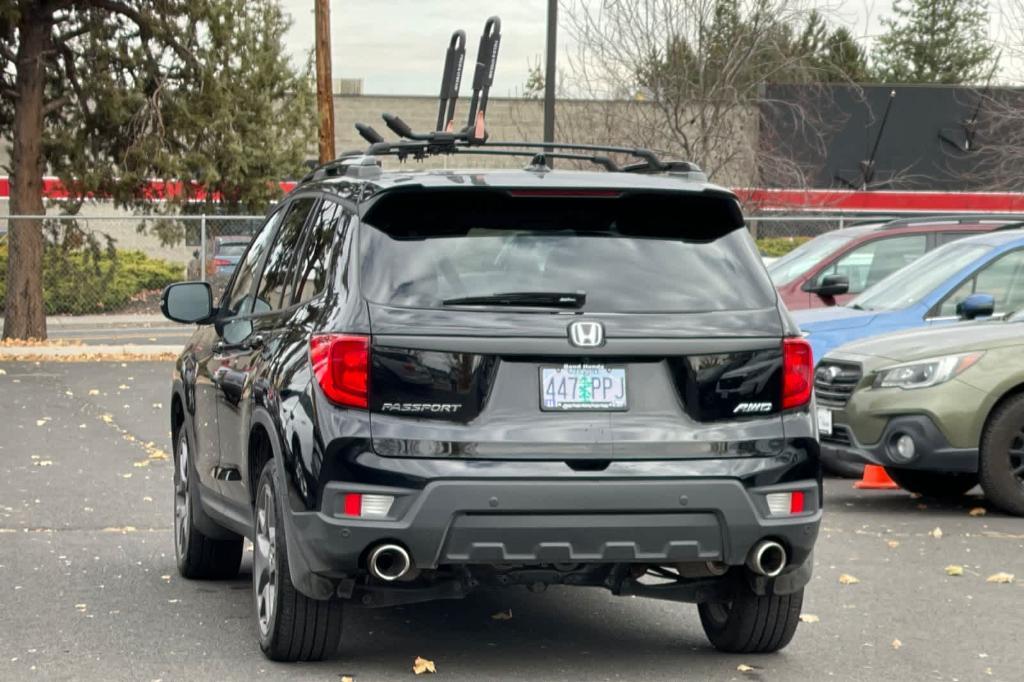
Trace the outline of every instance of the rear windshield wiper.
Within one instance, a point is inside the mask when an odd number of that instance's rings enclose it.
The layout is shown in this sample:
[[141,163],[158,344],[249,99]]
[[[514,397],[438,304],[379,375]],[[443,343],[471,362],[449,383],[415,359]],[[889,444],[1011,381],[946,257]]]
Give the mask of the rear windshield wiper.
[[451,298],[443,301],[443,305],[488,305],[511,306],[527,306],[569,308],[581,308],[586,302],[586,292],[563,293],[559,292],[505,292],[491,294]]

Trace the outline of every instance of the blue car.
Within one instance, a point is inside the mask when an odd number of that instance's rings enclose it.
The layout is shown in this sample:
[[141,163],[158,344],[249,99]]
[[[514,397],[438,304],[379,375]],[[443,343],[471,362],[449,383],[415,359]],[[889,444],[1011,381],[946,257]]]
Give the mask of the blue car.
[[1024,308],[1024,230],[1007,229],[952,242],[934,250],[866,290],[846,306],[797,311],[792,314],[812,346],[815,363],[834,348],[856,340],[891,332],[990,316],[998,316]]

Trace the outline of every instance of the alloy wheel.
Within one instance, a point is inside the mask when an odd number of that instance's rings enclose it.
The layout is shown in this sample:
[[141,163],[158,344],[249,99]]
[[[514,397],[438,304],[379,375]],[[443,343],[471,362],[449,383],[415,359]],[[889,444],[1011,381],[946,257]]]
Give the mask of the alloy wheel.
[[259,491],[256,508],[256,528],[253,561],[253,576],[258,622],[262,634],[266,636],[273,626],[278,581],[276,551],[276,515],[272,489],[268,484]]
[[188,474],[189,468],[189,450],[187,437],[182,427],[178,437],[178,449],[177,466],[175,474],[174,514],[175,518],[175,547],[178,560],[187,555],[191,521],[191,506]]

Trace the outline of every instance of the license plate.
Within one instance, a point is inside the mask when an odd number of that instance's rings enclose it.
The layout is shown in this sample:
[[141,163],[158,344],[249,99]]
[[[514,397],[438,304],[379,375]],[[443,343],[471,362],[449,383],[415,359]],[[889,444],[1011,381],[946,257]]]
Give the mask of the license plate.
[[819,433],[823,435],[831,435],[833,431],[833,415],[832,410],[822,407],[817,407],[817,421]]
[[545,411],[567,411],[574,410],[619,411],[627,409],[626,377],[626,368],[606,367],[602,365],[573,365],[567,364],[559,367],[542,367],[540,387],[541,393],[541,409]]

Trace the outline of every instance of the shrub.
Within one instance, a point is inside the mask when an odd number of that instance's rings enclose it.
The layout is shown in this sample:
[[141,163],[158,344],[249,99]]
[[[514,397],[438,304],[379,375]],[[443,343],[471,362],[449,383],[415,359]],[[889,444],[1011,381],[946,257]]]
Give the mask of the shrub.
[[[106,253],[98,256],[82,251],[66,251],[57,246],[47,245],[44,255],[43,276],[44,302],[47,314],[84,314],[114,312],[123,308],[141,293],[162,288],[182,278],[184,267],[164,261],[150,258],[138,251],[116,251],[113,255]],[[3,310],[6,294],[7,248],[4,244],[0,249],[0,311]]]
[[780,257],[786,254],[790,251],[811,239],[810,237],[767,237],[757,239],[757,245],[762,255],[766,257]]

